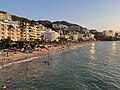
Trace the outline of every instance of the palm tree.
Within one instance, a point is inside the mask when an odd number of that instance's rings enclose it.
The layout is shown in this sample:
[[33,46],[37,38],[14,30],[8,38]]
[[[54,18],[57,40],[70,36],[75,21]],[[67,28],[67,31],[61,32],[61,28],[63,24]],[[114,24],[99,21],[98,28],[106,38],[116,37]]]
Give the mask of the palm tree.
[[10,44],[12,41],[10,37],[6,38],[8,39],[3,39],[1,40],[3,44],[4,48],[6,48],[10,46]]
[[14,28],[14,26],[12,25],[8,25],[8,30],[10,33],[10,37],[12,40],[12,31]]
[[30,20],[30,26],[32,26],[36,25],[36,23],[33,19],[31,22]]

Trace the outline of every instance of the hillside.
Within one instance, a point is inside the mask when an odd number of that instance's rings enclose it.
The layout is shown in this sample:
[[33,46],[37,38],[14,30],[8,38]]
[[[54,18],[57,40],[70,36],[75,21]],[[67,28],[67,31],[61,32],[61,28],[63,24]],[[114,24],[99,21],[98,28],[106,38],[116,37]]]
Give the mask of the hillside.
[[[52,24],[61,24],[65,25],[69,27],[73,26],[77,26],[80,27],[81,30],[85,29],[87,29],[79,25],[67,22],[68,21],[57,21],[53,22],[46,20],[40,20],[36,21],[28,19],[29,18],[20,17],[15,15],[11,15],[13,21],[20,21],[21,22],[30,23],[34,21],[34,23],[38,23],[44,25],[46,27],[50,28],[55,29],[53,28],[52,28]],[[0,13],[4,13],[2,14],[8,13],[4,11],[0,11]]]
[[55,24],[62,24],[68,26],[68,27],[73,26],[78,26],[80,25],[70,23],[65,21],[56,21],[52,23]]

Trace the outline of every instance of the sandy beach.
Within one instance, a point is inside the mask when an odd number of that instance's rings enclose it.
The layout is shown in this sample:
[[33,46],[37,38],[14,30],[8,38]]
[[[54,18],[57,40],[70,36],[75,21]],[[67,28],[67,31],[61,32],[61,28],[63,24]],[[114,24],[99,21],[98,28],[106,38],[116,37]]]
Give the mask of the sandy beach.
[[[76,48],[80,46],[84,46],[83,45],[91,43],[92,42],[84,42],[80,43],[73,43],[69,48],[67,45],[63,45],[63,47],[59,46],[56,47],[52,46],[49,48],[49,50],[43,48],[44,49],[38,50],[40,51],[35,50],[31,53],[27,53],[17,52],[15,55],[14,52],[9,52],[7,57],[7,53],[5,52],[1,54],[0,55],[0,65],[2,66],[6,64],[8,64],[12,62],[15,62],[27,59],[34,57],[41,57],[42,53],[48,53],[48,50],[49,52],[54,51],[58,51],[72,48]],[[6,62],[2,62],[4,61],[4,58]]]

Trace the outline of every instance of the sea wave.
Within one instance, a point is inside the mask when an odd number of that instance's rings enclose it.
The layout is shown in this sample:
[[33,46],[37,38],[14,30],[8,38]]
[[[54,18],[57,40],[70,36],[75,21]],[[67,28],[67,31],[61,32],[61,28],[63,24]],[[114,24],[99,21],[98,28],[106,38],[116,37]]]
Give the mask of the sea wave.
[[0,66],[0,70],[1,69],[5,67],[9,67],[8,66],[21,63],[26,62],[33,61],[31,60],[35,59],[39,57],[34,57],[30,58],[18,61],[13,62]]

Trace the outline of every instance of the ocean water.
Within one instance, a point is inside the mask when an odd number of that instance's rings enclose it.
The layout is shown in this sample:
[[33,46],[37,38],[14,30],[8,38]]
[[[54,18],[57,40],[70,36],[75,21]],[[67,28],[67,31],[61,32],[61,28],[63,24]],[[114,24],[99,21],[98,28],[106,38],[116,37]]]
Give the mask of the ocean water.
[[[7,90],[120,90],[120,42],[111,42],[107,41],[109,42],[95,42],[88,44],[83,45],[82,47],[71,49],[66,50],[59,52],[49,52],[49,57],[43,53],[43,57],[39,58],[34,58],[34,60],[28,62],[24,62],[16,64],[10,65],[6,68],[6,67],[0,69],[0,86],[5,85],[7,86]],[[49,59],[50,65],[45,64],[44,61]],[[11,83],[6,83],[7,78],[11,80]]]

